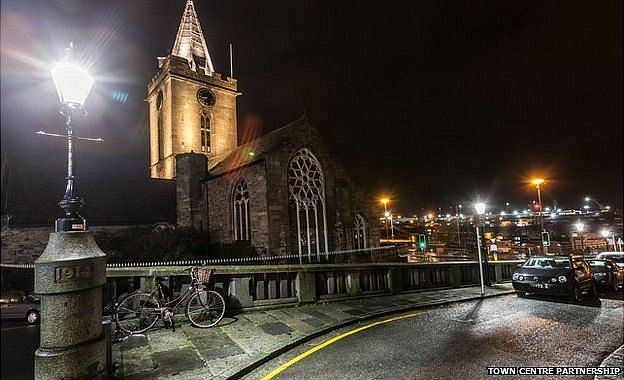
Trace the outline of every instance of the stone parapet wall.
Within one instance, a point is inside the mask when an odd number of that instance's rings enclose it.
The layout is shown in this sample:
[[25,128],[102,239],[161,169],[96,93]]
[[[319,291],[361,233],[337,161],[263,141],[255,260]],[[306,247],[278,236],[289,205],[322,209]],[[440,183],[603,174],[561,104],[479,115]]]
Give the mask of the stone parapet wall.
[[[479,284],[478,262],[472,261],[460,262],[430,263],[382,263],[336,264],[272,265],[213,265],[214,273],[210,285],[228,299],[229,309],[246,310],[261,308],[268,308],[330,300],[349,299],[364,297],[412,292],[434,289],[455,288]],[[109,283],[109,293],[114,301],[124,292],[128,292],[140,285],[141,281],[134,281],[137,277],[150,279],[156,276],[174,278],[177,285],[172,287],[175,293],[190,280],[184,266],[128,267],[108,267],[107,272]],[[498,261],[489,263],[490,281],[499,283],[511,281],[512,272],[521,261]]]

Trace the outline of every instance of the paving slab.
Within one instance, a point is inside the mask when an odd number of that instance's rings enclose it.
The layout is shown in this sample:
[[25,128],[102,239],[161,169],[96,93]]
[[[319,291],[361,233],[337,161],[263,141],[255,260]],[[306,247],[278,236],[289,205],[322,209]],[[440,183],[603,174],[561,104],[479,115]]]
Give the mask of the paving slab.
[[[291,348],[337,329],[366,320],[413,309],[472,299],[479,297],[479,287],[460,288],[408,293],[393,296],[387,295],[359,299],[326,301],[322,303],[260,311],[252,311],[229,317],[220,322],[218,326],[207,329],[195,328],[183,319],[177,322],[175,331],[163,328],[161,321],[143,337],[135,336],[113,345],[113,360],[116,369],[115,378],[147,380],[165,378],[177,379],[238,378]],[[510,283],[486,289],[486,297],[513,293]]]

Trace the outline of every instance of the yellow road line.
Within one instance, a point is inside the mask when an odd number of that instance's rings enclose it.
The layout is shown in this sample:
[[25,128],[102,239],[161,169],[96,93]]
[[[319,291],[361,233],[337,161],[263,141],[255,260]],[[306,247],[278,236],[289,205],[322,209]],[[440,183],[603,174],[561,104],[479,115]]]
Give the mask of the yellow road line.
[[423,311],[419,312],[395,317],[365,325],[353,330],[344,333],[330,339],[316,346],[309,350],[304,352],[287,362],[283,364],[263,378],[263,380],[270,380],[294,364],[320,350],[344,338],[370,328],[395,321],[418,316],[426,313],[429,311]]

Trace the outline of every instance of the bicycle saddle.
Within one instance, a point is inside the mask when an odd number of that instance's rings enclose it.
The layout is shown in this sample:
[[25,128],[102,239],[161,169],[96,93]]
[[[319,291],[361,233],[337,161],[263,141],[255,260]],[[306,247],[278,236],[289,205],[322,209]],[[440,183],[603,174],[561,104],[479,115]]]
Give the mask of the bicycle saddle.
[[159,276],[155,277],[155,279],[157,282],[163,282],[168,280],[168,277]]

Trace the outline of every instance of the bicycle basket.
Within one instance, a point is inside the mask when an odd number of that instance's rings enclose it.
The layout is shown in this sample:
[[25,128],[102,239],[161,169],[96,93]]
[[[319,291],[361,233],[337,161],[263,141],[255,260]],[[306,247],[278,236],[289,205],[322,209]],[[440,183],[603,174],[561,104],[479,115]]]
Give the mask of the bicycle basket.
[[197,279],[199,283],[207,284],[209,282],[211,275],[213,271],[212,269],[206,269],[198,268],[197,271]]

